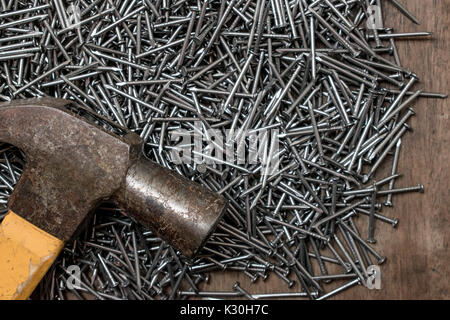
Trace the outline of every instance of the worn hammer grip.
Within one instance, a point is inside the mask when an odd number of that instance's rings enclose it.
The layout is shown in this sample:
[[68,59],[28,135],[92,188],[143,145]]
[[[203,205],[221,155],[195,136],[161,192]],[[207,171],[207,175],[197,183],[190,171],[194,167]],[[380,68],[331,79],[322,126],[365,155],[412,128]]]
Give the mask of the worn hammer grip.
[[142,157],[128,170],[126,181],[121,189],[116,192],[115,197],[120,207],[124,208],[129,215],[134,217],[141,223],[152,229],[156,234],[179,250],[187,257],[193,257],[201,248],[208,237],[215,229],[226,208],[227,202],[222,195],[216,193],[172,171]]
[[10,211],[4,219],[0,227],[0,300],[24,300],[28,298],[59,254],[63,247],[64,243],[60,240],[40,229],[21,217]]

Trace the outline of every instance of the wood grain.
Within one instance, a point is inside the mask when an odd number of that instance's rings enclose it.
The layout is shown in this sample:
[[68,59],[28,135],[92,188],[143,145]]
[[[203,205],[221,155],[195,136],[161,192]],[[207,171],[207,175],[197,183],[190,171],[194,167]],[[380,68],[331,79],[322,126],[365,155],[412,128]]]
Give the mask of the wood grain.
[[[449,225],[449,173],[450,153],[448,100],[436,99],[421,99],[413,105],[417,114],[410,122],[414,130],[402,139],[402,147],[398,171],[404,175],[396,181],[396,186],[412,186],[421,183],[425,186],[425,194],[415,193],[395,196],[393,200],[394,208],[383,208],[382,214],[400,219],[399,225],[395,230],[388,224],[376,223],[376,250],[386,256],[387,260],[382,266],[382,290],[370,290],[361,286],[354,287],[334,297],[334,299],[449,299],[450,258],[448,248],[450,230]],[[419,76],[420,82],[414,89],[422,88],[426,91],[449,93],[449,23],[450,0],[415,0],[401,1],[420,21],[421,25],[415,25],[405,17],[387,0],[382,0],[385,27],[393,27],[395,32],[432,31],[434,36],[428,40],[400,40],[396,41],[402,65],[411,69]],[[284,282],[273,274],[264,282],[260,279],[253,285],[247,276],[232,272],[216,272],[211,275],[211,280],[204,290],[221,290],[230,291],[235,280],[240,281],[242,286],[252,292],[284,292],[300,290],[298,284],[289,290]],[[363,227],[359,230],[365,235],[367,222],[366,217],[360,217],[358,223]],[[333,282],[327,290],[337,286],[344,282]],[[386,173],[391,165],[388,159],[384,169]]]

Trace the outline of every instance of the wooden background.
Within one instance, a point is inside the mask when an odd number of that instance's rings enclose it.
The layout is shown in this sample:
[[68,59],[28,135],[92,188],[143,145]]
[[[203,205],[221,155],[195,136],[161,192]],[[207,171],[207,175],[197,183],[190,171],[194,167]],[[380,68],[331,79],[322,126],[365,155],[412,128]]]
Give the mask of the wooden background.
[[[449,240],[449,164],[450,160],[449,143],[449,119],[448,100],[422,98],[413,105],[417,115],[409,122],[414,130],[403,138],[398,170],[404,175],[396,181],[396,186],[412,186],[421,183],[425,186],[425,194],[417,193],[398,195],[393,198],[394,208],[384,207],[382,214],[399,218],[400,222],[396,230],[386,223],[376,223],[376,250],[386,256],[388,260],[381,266],[382,278],[382,290],[370,290],[361,286],[354,287],[336,296],[335,299],[450,299],[449,280],[450,275],[448,246]],[[402,66],[411,68],[419,77],[421,82],[413,88],[422,88],[426,91],[449,93],[449,23],[450,0],[400,0],[420,21],[421,25],[415,25],[392,6],[389,0],[382,0],[385,27],[394,27],[394,32],[433,31],[433,38],[426,40],[396,40]],[[275,275],[271,275],[264,283],[261,278],[253,285],[246,275],[226,271],[212,273],[208,286],[202,286],[206,290],[219,290],[230,291],[234,282],[238,280],[244,288],[253,293],[262,292],[283,292],[299,290],[299,283],[289,290],[284,282]],[[359,228],[365,235],[367,220],[362,216],[359,221],[364,228]],[[336,287],[343,282],[333,282],[326,290]],[[391,163],[387,160],[385,173],[390,169]]]

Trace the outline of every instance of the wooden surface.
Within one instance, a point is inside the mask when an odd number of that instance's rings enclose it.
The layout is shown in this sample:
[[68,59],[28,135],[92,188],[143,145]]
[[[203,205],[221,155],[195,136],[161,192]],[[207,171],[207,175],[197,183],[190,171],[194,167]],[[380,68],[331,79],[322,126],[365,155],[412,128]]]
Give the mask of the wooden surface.
[[[393,200],[394,208],[384,207],[382,214],[401,220],[396,230],[386,223],[376,223],[376,250],[386,256],[388,260],[381,266],[382,278],[382,290],[370,290],[361,286],[354,287],[336,296],[335,299],[450,299],[449,285],[450,263],[448,247],[450,230],[449,225],[449,179],[450,145],[448,100],[436,99],[421,99],[413,105],[417,115],[409,122],[415,131],[403,137],[398,171],[404,175],[396,181],[396,186],[412,186],[421,183],[425,186],[425,194],[415,193],[395,196]],[[449,23],[450,0],[401,0],[422,24],[416,25],[406,18],[386,0],[382,0],[385,26],[394,28],[394,32],[430,31],[434,33],[431,40],[400,40],[396,41],[402,65],[411,69],[419,76],[420,82],[414,89],[422,88],[426,91],[449,93]],[[240,281],[241,286],[252,292],[283,292],[299,290],[298,283],[290,291],[283,281],[272,275],[264,282],[260,279],[252,285],[247,276],[231,272],[221,273],[212,273],[210,283],[204,290],[224,290],[229,291],[236,280]],[[360,217],[358,222],[365,227],[359,230],[366,234],[366,217]],[[390,161],[386,160],[385,173],[390,169]],[[327,288],[335,287],[343,282],[335,282]]]

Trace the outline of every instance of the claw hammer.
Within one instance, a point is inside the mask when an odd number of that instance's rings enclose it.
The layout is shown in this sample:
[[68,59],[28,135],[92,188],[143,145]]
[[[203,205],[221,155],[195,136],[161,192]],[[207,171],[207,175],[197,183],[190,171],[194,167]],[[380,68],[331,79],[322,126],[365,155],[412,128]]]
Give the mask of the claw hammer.
[[0,104],[0,141],[19,147],[26,154],[26,163],[23,173],[8,201],[9,211],[0,226],[0,299],[27,299],[55,260],[66,242],[76,234],[82,223],[101,201],[112,200],[130,216],[152,230],[160,237],[179,250],[187,257],[194,257],[218,223],[226,208],[226,200],[220,195],[143,157],[141,150],[143,142],[138,135],[81,106],[67,100],[48,98],[17,100]]

